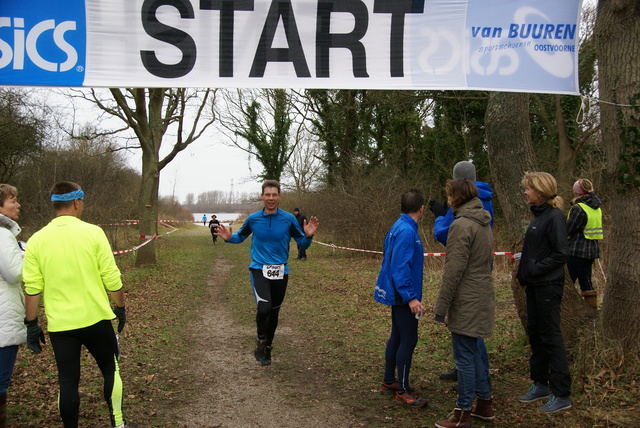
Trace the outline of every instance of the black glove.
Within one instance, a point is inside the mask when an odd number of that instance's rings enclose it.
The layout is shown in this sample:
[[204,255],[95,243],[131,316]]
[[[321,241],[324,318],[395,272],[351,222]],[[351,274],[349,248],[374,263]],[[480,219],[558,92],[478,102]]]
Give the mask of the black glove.
[[442,323],[446,325],[445,321],[445,317],[441,315],[436,314],[434,317],[434,320],[437,322]]
[[432,211],[435,217],[445,216],[447,211],[447,204],[445,203],[441,203],[435,200],[430,200],[428,204],[429,209]]
[[28,322],[25,318],[25,324],[27,327],[27,346],[33,353],[38,354],[42,351],[42,347],[40,343],[44,344],[46,343],[44,334],[41,328],[38,324],[38,318]]
[[124,328],[126,321],[126,311],[124,306],[120,307],[121,306],[116,306],[112,309],[114,313],[118,319],[118,323],[117,332],[120,333]]

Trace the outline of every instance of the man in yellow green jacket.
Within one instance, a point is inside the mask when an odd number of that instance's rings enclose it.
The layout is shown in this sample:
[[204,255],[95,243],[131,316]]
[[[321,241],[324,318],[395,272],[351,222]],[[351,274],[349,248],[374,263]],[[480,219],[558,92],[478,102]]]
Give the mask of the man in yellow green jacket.
[[[117,338],[110,321],[117,317],[119,321],[118,332],[122,331],[126,320],[124,295],[122,289],[121,275],[104,231],[99,227],[80,220],[84,206],[84,193],[78,184],[64,181],[54,184],[51,190],[51,199],[56,216],[50,223],[32,236],[28,243],[24,258],[23,273],[26,297],[27,345],[35,353],[40,353],[44,337],[37,318],[39,304],[42,296],[47,317],[49,334],[59,373],[59,409],[65,428],[78,427],[80,366],[81,346],[85,346],[95,359],[104,377],[104,391],[113,427],[125,427],[122,411],[122,382],[119,374]],[[110,308],[109,294],[115,303],[115,309]]]

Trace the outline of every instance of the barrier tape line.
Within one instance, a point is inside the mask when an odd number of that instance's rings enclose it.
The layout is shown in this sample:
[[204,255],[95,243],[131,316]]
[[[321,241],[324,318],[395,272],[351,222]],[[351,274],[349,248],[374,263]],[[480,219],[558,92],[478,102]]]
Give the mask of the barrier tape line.
[[[368,250],[337,246],[333,244],[330,244],[315,240],[314,241],[315,243],[335,249],[347,250],[361,252],[377,254],[383,254],[383,252],[379,251]],[[424,257],[442,257],[446,256],[446,253],[424,253]],[[492,254],[495,256],[506,255],[510,256],[513,253],[509,252],[493,252]]]
[[[116,223],[97,224],[97,225],[102,227],[107,226],[112,226],[135,225],[139,225],[140,221],[138,220],[124,220],[124,221]],[[201,223],[197,221],[183,220],[156,220],[157,223]]]
[[114,251],[112,252],[114,255],[118,255],[122,254],[136,251],[142,247],[146,245],[153,240],[172,233],[178,231],[179,229],[172,226],[164,223],[167,221],[157,221],[162,225],[173,229],[163,234],[149,235],[139,235],[141,239],[145,239],[144,242],[130,249]]

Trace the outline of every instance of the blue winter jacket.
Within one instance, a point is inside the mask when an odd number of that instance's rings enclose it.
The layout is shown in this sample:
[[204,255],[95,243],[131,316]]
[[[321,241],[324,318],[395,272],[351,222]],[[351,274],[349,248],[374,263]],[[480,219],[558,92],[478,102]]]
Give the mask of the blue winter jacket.
[[279,209],[273,214],[266,214],[263,209],[249,215],[239,230],[226,242],[233,243],[240,243],[253,233],[250,252],[252,261],[248,268],[262,269],[263,265],[280,264],[285,264],[285,274],[289,273],[288,259],[289,255],[289,245],[292,238],[296,241],[300,248],[305,249],[311,245],[313,239],[306,237],[296,218],[290,213]]
[[[445,246],[446,246],[449,229],[454,220],[454,216],[451,207],[449,207],[445,215],[437,217],[434,224],[434,238]],[[482,202],[483,207],[491,216],[491,226],[493,226],[494,215],[494,211],[492,203],[492,190],[488,183],[477,181],[474,183],[478,190],[478,196]]]
[[423,266],[424,256],[423,246],[418,231],[418,225],[414,219],[407,214],[401,214],[399,218],[390,229],[385,238],[382,266],[376,284],[374,297],[377,302],[387,305],[396,305],[405,304],[414,299],[421,301],[422,297]]

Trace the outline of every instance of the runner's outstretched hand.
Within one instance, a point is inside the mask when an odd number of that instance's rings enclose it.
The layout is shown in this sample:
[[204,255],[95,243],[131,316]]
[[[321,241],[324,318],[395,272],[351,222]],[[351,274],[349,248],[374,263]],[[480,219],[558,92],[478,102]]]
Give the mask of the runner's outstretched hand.
[[216,230],[214,233],[215,236],[219,236],[220,237],[225,241],[231,240],[230,239],[232,235],[232,229],[231,227],[227,228],[224,224],[221,223],[221,224],[217,226]]
[[316,216],[311,216],[307,222],[305,219],[303,229],[307,237],[313,237],[319,225],[319,222]]

